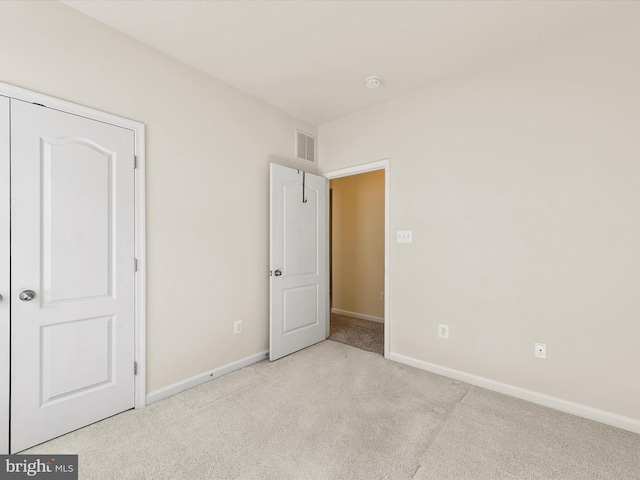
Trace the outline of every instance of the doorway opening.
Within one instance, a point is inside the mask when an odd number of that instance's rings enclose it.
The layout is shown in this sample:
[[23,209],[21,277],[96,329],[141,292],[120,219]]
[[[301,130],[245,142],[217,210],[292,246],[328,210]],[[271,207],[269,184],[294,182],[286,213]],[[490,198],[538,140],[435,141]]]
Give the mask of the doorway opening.
[[329,282],[330,318],[327,334],[327,338],[380,354],[389,357],[389,338],[388,217],[389,206],[388,201],[388,160],[384,160],[323,174],[330,180],[330,214],[329,218],[330,270]]

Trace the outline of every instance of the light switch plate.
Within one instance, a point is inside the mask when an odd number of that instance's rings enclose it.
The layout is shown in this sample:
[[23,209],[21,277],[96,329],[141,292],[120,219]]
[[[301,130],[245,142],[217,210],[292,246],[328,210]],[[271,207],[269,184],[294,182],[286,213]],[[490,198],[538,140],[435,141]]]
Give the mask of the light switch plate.
[[407,230],[403,231],[397,231],[397,243],[412,243],[412,231],[410,230]]

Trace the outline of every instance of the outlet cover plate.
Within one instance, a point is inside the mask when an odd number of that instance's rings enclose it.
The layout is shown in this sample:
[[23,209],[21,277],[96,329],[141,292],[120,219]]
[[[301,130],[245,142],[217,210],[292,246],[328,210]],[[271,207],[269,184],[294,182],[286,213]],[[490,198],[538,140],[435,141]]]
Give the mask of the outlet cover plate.
[[438,334],[439,338],[445,339],[449,339],[449,326],[446,324],[439,324],[438,327]]

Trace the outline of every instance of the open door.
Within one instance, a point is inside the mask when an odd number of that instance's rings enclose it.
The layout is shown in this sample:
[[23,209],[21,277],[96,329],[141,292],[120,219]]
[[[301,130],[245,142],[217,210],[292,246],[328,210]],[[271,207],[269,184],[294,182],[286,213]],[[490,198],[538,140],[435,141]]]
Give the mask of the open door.
[[271,163],[270,176],[270,360],[272,361],[327,339],[328,313],[328,180],[322,177]]

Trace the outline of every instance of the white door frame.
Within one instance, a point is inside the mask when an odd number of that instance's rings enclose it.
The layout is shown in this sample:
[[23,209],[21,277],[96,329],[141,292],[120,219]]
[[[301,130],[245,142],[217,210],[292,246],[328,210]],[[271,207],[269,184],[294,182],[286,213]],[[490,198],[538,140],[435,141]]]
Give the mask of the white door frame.
[[[373,171],[380,170],[384,170],[385,174],[385,231],[384,254],[384,290],[385,294],[384,313],[384,357],[389,360],[390,348],[390,302],[391,298],[390,291],[389,246],[390,242],[389,235],[389,213],[390,207],[389,200],[390,182],[389,171],[390,163],[389,159],[385,159],[368,163],[327,172],[319,173],[329,180]],[[327,335],[329,338],[329,332],[330,322],[327,322]],[[329,294],[327,289],[327,295]]]
[[[134,131],[135,141],[135,151],[137,166],[135,173],[135,254],[137,261],[137,272],[135,278],[135,310],[134,314],[135,344],[134,360],[137,364],[137,373],[134,386],[135,398],[135,408],[143,408],[146,403],[146,239],[145,221],[146,209],[146,186],[145,127],[143,123],[97,110],[27,90],[0,82],[0,95],[28,102],[40,104],[53,109],[114,125]],[[1,385],[0,392],[4,391],[5,386]],[[5,379],[7,388],[9,379]]]
[[[10,339],[10,332],[9,328],[11,299],[9,271],[10,259],[10,221],[10,188],[0,189],[0,293],[3,297],[0,301],[0,352],[8,352],[0,357],[0,454],[9,454],[9,407],[10,357],[9,353]],[[0,185],[10,186],[10,136],[9,99],[1,96],[0,119],[0,167]]]

